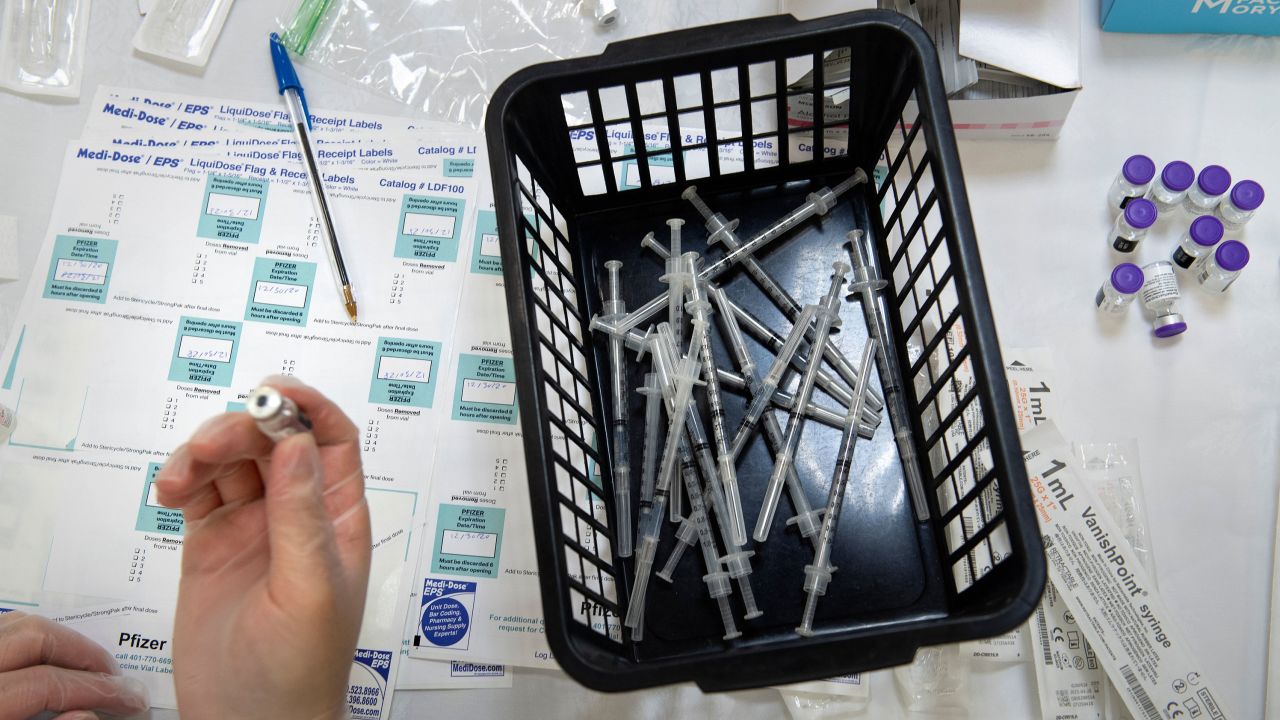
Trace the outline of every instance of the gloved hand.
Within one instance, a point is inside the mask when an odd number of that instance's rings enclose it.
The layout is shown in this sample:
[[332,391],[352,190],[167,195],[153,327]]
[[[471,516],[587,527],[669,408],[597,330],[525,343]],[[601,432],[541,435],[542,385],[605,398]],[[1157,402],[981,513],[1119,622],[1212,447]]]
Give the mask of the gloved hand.
[[314,429],[273,445],[246,413],[227,413],[209,420],[172,455],[154,481],[160,503],[184,510],[185,536],[173,646],[174,674],[178,705],[184,720],[207,718],[345,718],[346,692],[366,596],[371,549],[369,513],[365,498],[357,427],[332,401],[291,377],[273,377],[263,381],[294,401],[311,420]]
[[84,720],[98,717],[92,710],[127,716],[143,712],[149,705],[146,689],[135,679],[122,677],[113,657],[103,648],[77,632],[41,617],[18,612],[0,614],[0,720],[24,720],[45,711],[61,712],[54,720]]

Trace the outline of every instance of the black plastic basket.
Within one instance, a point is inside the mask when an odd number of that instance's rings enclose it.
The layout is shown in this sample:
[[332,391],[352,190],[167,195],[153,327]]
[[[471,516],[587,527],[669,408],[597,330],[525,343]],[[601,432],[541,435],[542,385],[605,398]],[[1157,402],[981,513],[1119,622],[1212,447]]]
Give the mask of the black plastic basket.
[[[1043,590],[1045,566],[936,55],[924,30],[896,13],[864,11],[802,23],[775,16],[611,44],[602,55],[530,67],[508,79],[493,96],[487,126],[548,642],[563,669],[590,688],[612,692],[690,680],[711,691],[802,681],[909,662],[920,646],[991,636],[1009,630],[1027,618]],[[804,639],[793,633],[803,607],[802,570],[812,551],[778,516],[769,542],[757,548],[753,580],[765,616],[742,624],[743,638],[725,643],[715,609],[701,582],[696,550],[689,552],[675,584],[651,583],[644,641],[634,644],[623,627],[632,563],[613,556],[615,520],[607,427],[607,341],[587,328],[600,307],[598,276],[606,259],[624,260],[627,307],[635,308],[661,290],[661,263],[638,246],[650,230],[665,241],[665,217],[685,217],[684,248],[719,257],[680,192],[694,181],[711,206],[740,221],[743,240],[799,204],[813,189],[886,165],[887,178],[855,188],[830,214],[760,254],[761,262],[811,303],[822,294],[847,230],[860,226],[870,235],[887,291],[893,347],[907,390],[912,438],[926,477],[932,520],[917,523],[897,462],[855,465],[833,562],[839,569],[819,607],[816,638]],[[655,124],[673,132],[668,143],[637,142],[627,155],[610,157],[604,133],[623,126],[639,137]],[[739,469],[744,497],[756,497],[770,470],[768,459],[757,441]],[[814,107],[847,92],[847,111],[817,113],[810,126],[788,126],[787,104],[808,99]],[[874,441],[859,446],[859,458],[897,458],[887,418]],[[840,435],[832,428],[805,431],[810,454],[830,460]],[[866,335],[860,312],[850,304],[840,334],[851,349]],[[643,435],[643,403],[630,402],[634,479]],[[575,157],[569,133],[594,133],[601,158]],[[830,463],[808,477],[810,501],[820,508],[825,502]],[[832,52],[849,53],[849,76],[825,78],[824,61]],[[718,148],[746,141],[743,167],[720,167]],[[788,88],[786,74],[798,64],[812,70],[812,89]],[[752,151],[756,141],[776,141],[778,161],[765,168]],[[760,302],[750,306],[784,335],[788,326],[771,306]],[[590,122],[575,125],[564,110],[570,97],[590,110]],[[691,80],[702,89],[697,104],[677,98],[676,84]],[[700,151],[708,158],[706,177],[690,178],[687,160]],[[701,138],[677,132],[692,112],[705,128]],[[639,188],[620,190],[616,172],[627,165]],[[731,272],[725,286],[748,294],[749,281]],[[641,89],[660,88],[658,108],[641,102]],[[586,195],[583,178],[602,179],[604,191]],[[621,98],[626,111],[611,114],[601,97]],[[763,106],[771,120],[767,131],[753,130]],[[672,545],[669,529],[658,552],[659,567]],[[730,427],[735,427],[743,407],[728,407]],[[829,139],[847,132],[847,153]],[[771,73],[775,82],[761,89],[754,78]],[[659,166],[675,182],[654,184]],[[643,382],[632,362],[631,385]]]

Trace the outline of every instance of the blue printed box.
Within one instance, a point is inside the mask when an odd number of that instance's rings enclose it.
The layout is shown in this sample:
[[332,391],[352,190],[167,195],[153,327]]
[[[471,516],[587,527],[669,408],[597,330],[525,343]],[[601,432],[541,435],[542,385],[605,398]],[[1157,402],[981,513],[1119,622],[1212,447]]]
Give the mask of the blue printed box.
[[1115,32],[1154,33],[1199,33],[1280,35],[1280,0],[1101,0],[1101,22],[1104,30]]

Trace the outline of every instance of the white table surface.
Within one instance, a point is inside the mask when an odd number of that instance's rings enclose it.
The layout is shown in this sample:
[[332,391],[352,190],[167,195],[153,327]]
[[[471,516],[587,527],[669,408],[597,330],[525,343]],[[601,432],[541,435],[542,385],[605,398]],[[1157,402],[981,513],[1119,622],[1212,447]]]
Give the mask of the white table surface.
[[[1058,142],[962,142],[964,170],[1001,341],[1007,347],[1046,346],[1055,352],[1059,385],[1068,402],[1059,426],[1076,440],[1138,439],[1160,590],[1205,668],[1222,688],[1234,718],[1262,717],[1273,528],[1278,467],[1280,322],[1277,265],[1280,243],[1280,137],[1272,128],[1280,112],[1280,38],[1116,35],[1097,31],[1097,1],[1085,0],[1082,57],[1085,84]],[[1238,177],[1254,177],[1276,195],[1247,229],[1253,258],[1241,281],[1221,300],[1186,290],[1182,306],[1191,330],[1172,341],[1154,341],[1135,312],[1117,330],[1106,331],[1092,313],[1091,298],[1109,268],[1103,195],[1122,158],[1136,151],[1152,155],[1159,164],[1180,157],[1197,166],[1221,162]],[[188,73],[142,59],[130,46],[139,21],[132,0],[95,5],[81,102],[47,101],[0,93],[0,213],[18,216],[21,279],[0,284],[0,345],[13,320],[47,226],[64,146],[79,134],[94,90],[100,83],[262,101],[277,96],[262,41],[278,3],[242,2],[235,5],[207,70]],[[516,670],[514,690],[399,692],[394,703],[395,717],[644,717],[698,715],[741,719],[779,717],[784,711],[776,692],[763,690],[708,696],[689,686],[610,696],[589,692],[557,672]],[[973,717],[1038,718],[1030,665],[974,670]],[[312,106],[408,115],[410,109],[327,76],[309,73],[308,94]],[[903,716],[888,672],[871,676],[873,718]],[[1145,247],[1144,261],[1157,260],[1158,249]],[[1171,248],[1168,232],[1158,243]]]

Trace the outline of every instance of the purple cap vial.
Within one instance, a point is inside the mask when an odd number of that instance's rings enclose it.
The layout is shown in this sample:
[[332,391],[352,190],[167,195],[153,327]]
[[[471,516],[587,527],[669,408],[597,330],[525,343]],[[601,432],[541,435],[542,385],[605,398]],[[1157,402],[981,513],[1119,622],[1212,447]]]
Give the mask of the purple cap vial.
[[1235,207],[1243,211],[1252,211],[1257,209],[1263,202],[1265,194],[1260,184],[1251,180],[1242,180],[1232,188],[1230,196],[1231,202]]
[[1188,232],[1193,241],[1204,247],[1211,247],[1219,242],[1224,234],[1224,226],[1217,218],[1211,215],[1205,215],[1195,219],[1191,224]]
[[1215,253],[1215,261],[1222,270],[1229,272],[1235,272],[1244,268],[1249,260],[1250,254],[1248,249],[1243,243],[1233,240],[1227,240],[1220,245]]
[[1155,165],[1151,158],[1141,154],[1137,154],[1126,159],[1122,167],[1122,173],[1125,180],[1134,185],[1145,185],[1153,179],[1155,172]]
[[1138,292],[1142,287],[1145,281],[1145,277],[1141,268],[1132,263],[1121,263],[1114,268],[1110,277],[1110,282],[1117,292],[1125,294],[1133,294]]
[[1195,172],[1191,165],[1183,161],[1177,160],[1169,163],[1165,166],[1161,174],[1161,181],[1164,186],[1171,191],[1180,192],[1188,189],[1195,180]]
[[1158,216],[1157,208],[1151,201],[1144,198],[1135,198],[1126,204],[1124,211],[1125,222],[1135,229],[1142,229],[1151,227],[1155,222]]
[[1220,196],[1227,192],[1231,185],[1231,175],[1223,166],[1211,165],[1204,168],[1199,174],[1197,183],[1201,192],[1210,197]]
[[1167,338],[1186,332],[1187,326],[1181,315],[1175,314],[1162,317],[1156,319],[1153,324],[1153,331],[1155,336],[1161,338]]

